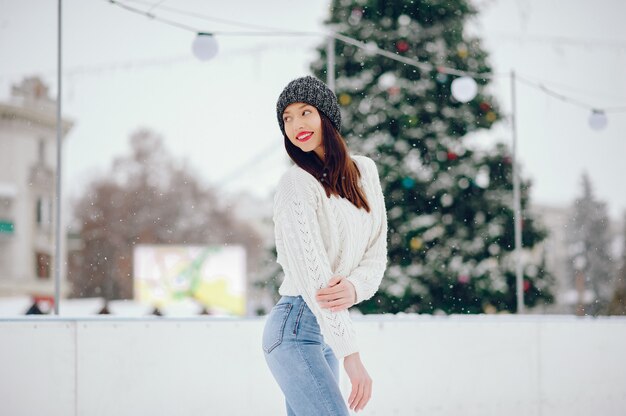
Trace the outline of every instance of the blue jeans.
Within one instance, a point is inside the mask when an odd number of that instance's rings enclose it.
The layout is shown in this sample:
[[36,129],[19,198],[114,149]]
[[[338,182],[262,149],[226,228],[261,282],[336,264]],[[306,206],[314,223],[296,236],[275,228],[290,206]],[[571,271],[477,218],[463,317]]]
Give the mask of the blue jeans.
[[338,385],[339,379],[339,363],[331,347],[324,342],[317,320],[301,296],[282,296],[267,317],[262,338],[262,346],[266,362],[269,368],[285,396],[287,416],[348,416],[349,412]]

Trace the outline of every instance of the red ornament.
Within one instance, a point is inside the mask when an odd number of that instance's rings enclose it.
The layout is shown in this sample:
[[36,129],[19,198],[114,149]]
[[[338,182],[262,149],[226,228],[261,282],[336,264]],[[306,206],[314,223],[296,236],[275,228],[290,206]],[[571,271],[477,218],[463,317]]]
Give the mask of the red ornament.
[[531,284],[528,279],[527,281],[526,278],[523,282],[523,291],[525,292],[529,290],[531,286]]
[[400,92],[400,88],[396,86],[393,86],[389,88],[388,89],[387,91],[390,96],[392,96],[396,95]]
[[486,102],[482,102],[479,105],[479,109],[480,107],[481,111],[486,112],[490,110],[491,108],[490,104]]
[[449,151],[447,153],[447,159],[450,160],[455,160],[459,157],[458,156],[456,153]]
[[512,160],[510,156],[506,156],[504,157],[503,158],[503,162],[506,164],[511,164]]
[[409,46],[408,42],[401,40],[396,43],[396,48],[398,52],[403,53],[409,50]]

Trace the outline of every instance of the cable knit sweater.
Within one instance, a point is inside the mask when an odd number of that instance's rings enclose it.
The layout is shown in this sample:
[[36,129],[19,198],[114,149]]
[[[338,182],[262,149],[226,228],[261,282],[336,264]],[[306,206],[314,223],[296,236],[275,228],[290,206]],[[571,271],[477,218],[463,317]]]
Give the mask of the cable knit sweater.
[[375,162],[364,155],[350,155],[357,165],[361,174],[359,183],[365,193],[371,209],[370,214],[362,208],[358,209],[349,200],[333,195],[327,197],[322,184],[308,172],[296,165],[291,166],[282,176],[275,192],[273,215],[278,263],[282,266],[285,276],[278,294],[290,296],[301,295],[316,318],[325,341],[329,344],[338,358],[342,358],[359,350],[355,332],[347,309],[334,313],[327,308],[322,308],[315,297],[318,290],[327,286],[330,279],[337,275],[346,277],[355,287],[357,303],[372,297],[378,289],[387,265],[387,220],[385,203]]

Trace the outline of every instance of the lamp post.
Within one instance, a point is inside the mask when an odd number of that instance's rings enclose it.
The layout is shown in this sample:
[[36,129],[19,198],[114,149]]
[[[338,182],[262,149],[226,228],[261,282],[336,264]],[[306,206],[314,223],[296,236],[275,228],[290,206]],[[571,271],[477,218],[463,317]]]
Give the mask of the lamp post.
[[327,84],[330,90],[334,92],[335,90],[335,40],[333,36],[328,36],[327,41]]
[[513,185],[514,189],[513,196],[514,226],[515,244],[516,284],[516,293],[517,313],[520,314],[524,313],[523,284],[522,246],[521,233],[521,209],[520,194],[519,171],[517,161],[517,139],[516,116],[516,101],[515,78],[515,71],[511,70],[511,95],[512,109],[511,113],[512,135],[512,141]]
[[55,293],[54,298],[54,313],[59,316],[60,285],[61,257],[61,235],[62,231],[61,216],[61,181],[62,159],[62,126],[61,113],[62,79],[61,74],[62,62],[61,58],[62,36],[61,28],[62,26],[62,0],[58,0],[58,15],[57,40],[58,44],[57,51],[57,91],[56,124],[57,129],[56,134],[56,142],[57,158],[56,167],[55,218],[55,245],[54,272]]

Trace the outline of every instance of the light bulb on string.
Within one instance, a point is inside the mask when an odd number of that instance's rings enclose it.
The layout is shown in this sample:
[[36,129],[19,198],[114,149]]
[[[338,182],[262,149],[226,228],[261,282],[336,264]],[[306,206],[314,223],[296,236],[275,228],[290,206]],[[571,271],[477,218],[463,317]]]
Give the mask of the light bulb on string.
[[604,111],[595,109],[593,109],[589,117],[588,122],[591,128],[592,129],[598,131],[605,129],[608,123],[607,117]]
[[374,41],[370,41],[365,44],[365,49],[364,47],[365,53],[369,56],[373,56],[377,54],[378,48],[377,44]]
[[383,74],[378,78],[378,87],[382,90],[386,90],[392,87],[396,84],[397,80],[396,77],[393,72],[387,72]]
[[194,56],[200,60],[204,61],[208,60],[212,58],[217,54],[218,50],[218,45],[216,40],[213,34],[209,33],[199,32],[194,39],[192,45],[192,49]]
[[462,76],[453,80],[451,84],[451,91],[454,98],[460,102],[465,103],[470,102],[477,94],[477,85],[474,79],[470,77],[466,76]]

